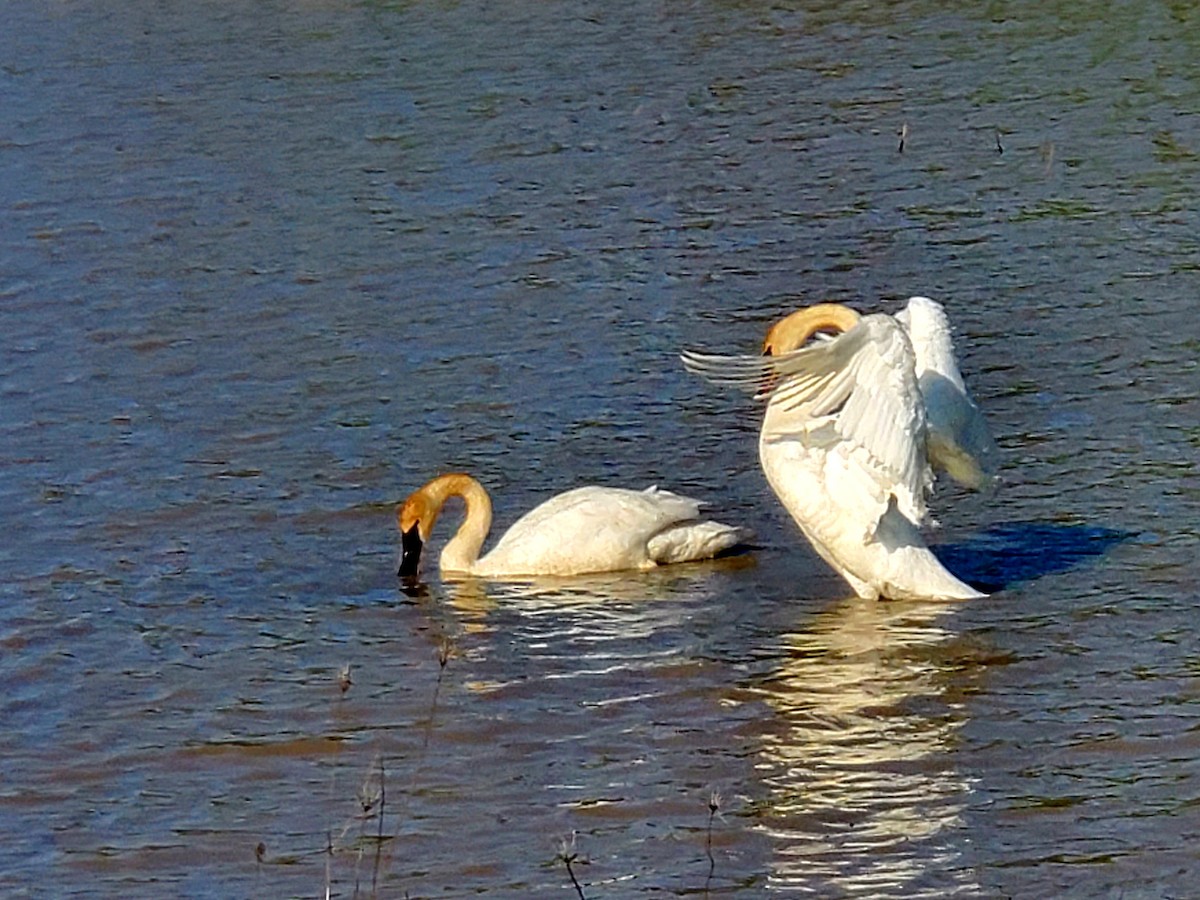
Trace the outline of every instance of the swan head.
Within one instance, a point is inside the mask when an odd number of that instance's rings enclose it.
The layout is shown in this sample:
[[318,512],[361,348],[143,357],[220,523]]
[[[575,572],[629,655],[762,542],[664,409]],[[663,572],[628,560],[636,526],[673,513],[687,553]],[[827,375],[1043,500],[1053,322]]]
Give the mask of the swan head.
[[401,537],[401,550],[397,576],[404,578],[415,578],[419,573],[423,546],[427,540],[440,511],[440,505],[432,502],[425,487],[411,494],[397,509],[397,522]]
[[401,532],[401,550],[397,574],[400,578],[415,578],[419,575],[421,556],[424,543],[419,534],[417,525],[413,525],[410,530]]
[[801,309],[776,322],[769,330],[763,343],[762,352],[764,356],[777,356],[800,348],[810,337],[819,332],[829,332],[842,333],[854,327],[861,317],[856,311],[842,304],[822,303]]
[[464,525],[443,550],[443,563],[452,547],[457,547],[458,554],[466,554],[470,561],[475,559],[491,522],[491,504],[483,487],[471,476],[461,472],[451,472],[436,477],[409,495],[397,510],[397,522],[401,538],[401,552],[397,575],[403,578],[414,579],[419,575],[422,551],[447,500],[452,497],[460,497],[466,502],[467,513]]

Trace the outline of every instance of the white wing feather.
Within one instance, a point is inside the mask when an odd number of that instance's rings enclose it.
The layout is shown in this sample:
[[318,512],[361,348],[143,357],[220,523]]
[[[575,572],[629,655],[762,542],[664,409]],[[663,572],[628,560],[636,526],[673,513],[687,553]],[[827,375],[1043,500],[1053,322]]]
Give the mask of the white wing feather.
[[940,304],[927,297],[910,297],[906,308],[894,316],[908,334],[914,350],[915,370],[926,408],[928,427],[928,455],[931,463],[963,486],[978,490],[985,486],[996,476],[998,450],[980,410],[968,394],[955,357],[949,320]]
[[760,388],[773,374],[779,380],[768,394],[768,408],[763,428],[763,441],[799,440],[804,443],[841,444],[840,455],[858,460],[853,471],[874,482],[870,490],[880,501],[874,521],[885,515],[889,496],[894,495],[901,512],[917,524],[926,517],[925,494],[932,480],[925,455],[925,412],[913,370],[911,342],[890,316],[875,315],[862,318],[856,326],[835,338],[774,357],[724,357],[686,352],[682,356],[686,368],[713,382]]

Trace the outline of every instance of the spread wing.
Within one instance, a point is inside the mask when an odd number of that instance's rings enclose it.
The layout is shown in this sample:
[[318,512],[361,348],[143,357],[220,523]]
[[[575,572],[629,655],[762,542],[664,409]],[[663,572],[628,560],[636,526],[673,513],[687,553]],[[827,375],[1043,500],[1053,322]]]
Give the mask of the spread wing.
[[[871,494],[885,498],[880,517],[886,512],[886,498],[893,495],[901,512],[916,524],[925,517],[925,495],[931,482],[925,447],[926,413],[914,371],[912,347],[903,329],[889,316],[875,315],[862,318],[857,325],[835,338],[774,357],[721,357],[687,352],[682,355],[685,367],[713,382],[751,387],[769,400],[763,436],[764,441],[796,439],[805,442],[820,429],[825,436],[832,427],[841,456],[855,459],[854,477],[861,478]],[[833,449],[825,437],[821,438],[825,451]]]
[[906,330],[914,349],[915,367],[926,409],[929,435],[928,452],[931,463],[965,487],[979,489],[991,482],[996,473],[998,450],[981,412],[968,393],[961,376],[954,351],[949,320],[941,304],[924,297],[913,297],[895,317]]

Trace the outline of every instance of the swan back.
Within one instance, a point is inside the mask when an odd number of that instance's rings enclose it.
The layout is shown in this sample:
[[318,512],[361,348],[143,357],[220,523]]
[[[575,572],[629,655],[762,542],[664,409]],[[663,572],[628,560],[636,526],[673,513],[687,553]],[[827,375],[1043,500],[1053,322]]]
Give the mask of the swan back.
[[[740,529],[700,520],[700,502],[653,486],[643,491],[587,485],[555,496],[520,518],[475,568],[476,575],[541,574],[563,575],[626,569],[650,568],[657,564],[707,558],[744,540],[747,533]],[[690,546],[695,555],[679,551],[681,546]]]

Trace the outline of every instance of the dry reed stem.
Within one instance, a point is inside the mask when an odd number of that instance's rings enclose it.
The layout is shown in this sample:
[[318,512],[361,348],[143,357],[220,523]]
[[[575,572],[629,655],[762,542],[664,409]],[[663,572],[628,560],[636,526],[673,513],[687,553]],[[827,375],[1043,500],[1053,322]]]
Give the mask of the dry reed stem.
[[705,881],[704,892],[707,897],[710,886],[715,870],[715,858],[712,851],[712,836],[714,819],[720,810],[721,798],[720,793],[714,790],[710,795],[708,803],[709,814],[707,823],[705,849],[709,864],[709,870]]
[[[580,900],[587,900],[583,889],[575,875],[573,868],[573,863],[580,859],[576,847],[577,832],[572,832],[569,840],[565,838],[561,839],[557,856],[564,863],[572,884]],[[581,861],[586,863],[586,859]]]

